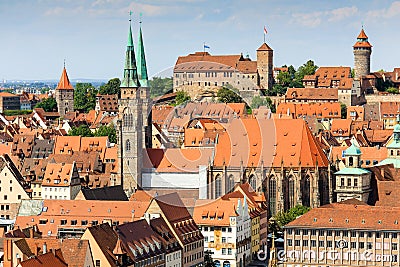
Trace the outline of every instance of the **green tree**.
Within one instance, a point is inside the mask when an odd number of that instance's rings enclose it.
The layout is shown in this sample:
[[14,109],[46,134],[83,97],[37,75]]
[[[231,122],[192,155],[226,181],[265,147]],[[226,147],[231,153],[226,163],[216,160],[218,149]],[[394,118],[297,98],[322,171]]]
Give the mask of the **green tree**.
[[398,88],[392,87],[390,87],[385,91],[392,94],[398,94],[399,92]]
[[104,126],[102,125],[95,131],[94,136],[108,136],[110,142],[112,143],[116,143],[117,140],[116,135],[116,131],[113,125],[108,126]]
[[289,223],[296,219],[298,217],[306,213],[311,209],[309,208],[301,205],[297,205],[285,212],[280,212],[275,215],[271,221],[270,219],[270,226],[271,230],[275,230],[281,231],[283,227],[284,226]]
[[212,253],[210,250],[206,250],[204,253],[204,266],[207,267],[215,267],[215,264],[211,256],[211,252]]
[[120,95],[120,86],[121,82],[119,78],[111,78],[107,83],[100,86],[99,90],[99,94],[106,95],[116,94]]
[[43,100],[35,105],[35,108],[43,108],[44,111],[49,112],[57,111],[57,104],[56,100],[52,97],[50,97]]
[[159,77],[153,77],[153,79],[151,80],[149,80],[149,84],[151,97],[154,97],[161,96],[168,93],[172,92],[173,86],[173,81],[172,77],[163,78]]
[[227,86],[223,86],[223,87],[219,89],[217,93],[218,101],[224,103],[242,103],[243,101],[237,89],[232,86],[233,85],[228,84]]
[[77,83],[75,87],[74,96],[74,108],[77,110],[82,110],[86,112],[87,112],[94,109],[95,108],[96,100],[96,96],[98,92],[96,88],[90,83]]
[[318,68],[318,66],[314,64],[314,61],[312,60],[308,60],[306,63],[299,67],[295,74],[294,81],[297,84],[302,86],[303,88],[302,81],[305,75],[313,75]]
[[191,99],[187,92],[183,91],[178,91],[176,96],[174,105],[178,106],[179,105],[180,105],[190,100]]
[[345,104],[341,103],[341,117],[342,119],[346,119],[347,117],[347,106]]
[[70,136],[76,136],[89,137],[93,137],[94,135],[91,131],[87,125],[81,125],[78,127],[72,127],[68,134]]
[[273,105],[271,98],[267,97],[263,98],[259,96],[255,96],[252,98],[252,102],[251,105],[250,105],[252,109],[256,109],[260,107],[261,106],[266,106],[272,110],[270,111],[274,113],[276,112],[275,107],[275,105]]

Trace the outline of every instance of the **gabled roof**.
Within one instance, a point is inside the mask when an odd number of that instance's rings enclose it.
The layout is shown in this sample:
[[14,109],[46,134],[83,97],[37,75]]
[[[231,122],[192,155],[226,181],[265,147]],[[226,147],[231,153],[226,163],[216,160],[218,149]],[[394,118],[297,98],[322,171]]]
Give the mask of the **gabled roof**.
[[72,90],[74,89],[72,85],[69,80],[66,69],[64,66],[63,71],[60,80],[56,88],[56,89],[61,90]]
[[91,234],[100,248],[102,252],[106,258],[109,264],[113,267],[117,266],[115,262],[116,258],[113,254],[113,249],[114,249],[118,239],[118,235],[117,234],[111,227],[108,223],[104,223],[102,224],[90,227],[87,229]]
[[128,199],[124,191],[123,190],[122,186],[118,185],[116,186],[105,187],[99,188],[92,188],[94,189],[86,188],[82,188],[81,190],[86,200],[111,200],[124,201],[128,201]]
[[357,38],[360,39],[368,39],[367,35],[365,33],[364,29],[362,29]]
[[60,250],[56,250],[55,253],[51,252],[37,256],[21,262],[20,265],[22,267],[50,267],[48,266],[55,267],[67,267],[68,265],[64,260],[62,256],[62,254]]

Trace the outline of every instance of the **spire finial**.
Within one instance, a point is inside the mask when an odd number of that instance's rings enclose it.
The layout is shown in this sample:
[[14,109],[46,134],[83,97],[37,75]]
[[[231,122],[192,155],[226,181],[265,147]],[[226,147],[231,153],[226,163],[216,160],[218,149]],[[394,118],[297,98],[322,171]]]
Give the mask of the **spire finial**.
[[129,14],[130,15],[129,22],[133,21],[132,20],[132,13],[134,12],[130,11]]
[[63,64],[65,70],[65,65],[66,61],[64,58],[64,63]]
[[142,17],[143,13],[141,11],[140,13],[140,17],[139,21],[140,25],[142,22]]

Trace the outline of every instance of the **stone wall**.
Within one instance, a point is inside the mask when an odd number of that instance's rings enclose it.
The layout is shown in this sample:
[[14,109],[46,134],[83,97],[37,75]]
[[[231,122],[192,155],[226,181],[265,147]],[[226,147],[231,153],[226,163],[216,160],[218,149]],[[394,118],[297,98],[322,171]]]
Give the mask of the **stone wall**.
[[371,95],[366,95],[366,96],[367,103],[371,103],[388,102],[400,102],[400,94],[394,94],[380,95],[375,94]]

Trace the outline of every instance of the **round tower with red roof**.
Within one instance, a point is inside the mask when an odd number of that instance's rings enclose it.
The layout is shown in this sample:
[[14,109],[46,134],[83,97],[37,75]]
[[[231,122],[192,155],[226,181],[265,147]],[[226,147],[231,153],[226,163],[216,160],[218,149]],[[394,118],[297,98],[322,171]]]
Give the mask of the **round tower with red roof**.
[[364,76],[370,74],[370,58],[372,50],[372,45],[369,43],[367,35],[365,33],[363,27],[360,33],[357,38],[357,40],[353,47],[354,59],[354,69],[355,73],[354,78],[357,79],[361,79],[363,75]]

